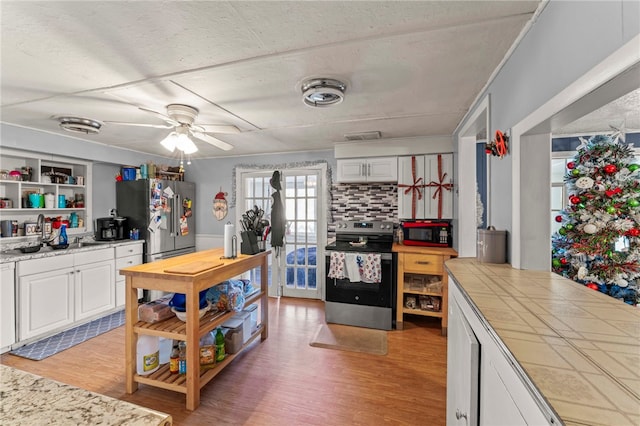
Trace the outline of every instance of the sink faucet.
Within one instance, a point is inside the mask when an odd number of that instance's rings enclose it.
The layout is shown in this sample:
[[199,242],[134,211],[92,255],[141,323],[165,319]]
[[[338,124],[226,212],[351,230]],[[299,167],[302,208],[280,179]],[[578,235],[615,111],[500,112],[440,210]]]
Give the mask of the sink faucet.
[[43,214],[39,214],[38,218],[37,219],[37,228],[40,232],[41,243],[43,246],[46,245],[46,240],[48,236],[46,235],[45,224],[45,218]]

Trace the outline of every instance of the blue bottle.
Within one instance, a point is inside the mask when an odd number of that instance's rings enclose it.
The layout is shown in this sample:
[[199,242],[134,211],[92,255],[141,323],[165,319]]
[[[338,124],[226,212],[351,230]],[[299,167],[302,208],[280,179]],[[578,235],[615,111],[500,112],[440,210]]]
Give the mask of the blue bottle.
[[68,239],[66,231],[66,225],[64,224],[62,224],[60,230],[59,240],[59,244],[62,245],[68,244]]

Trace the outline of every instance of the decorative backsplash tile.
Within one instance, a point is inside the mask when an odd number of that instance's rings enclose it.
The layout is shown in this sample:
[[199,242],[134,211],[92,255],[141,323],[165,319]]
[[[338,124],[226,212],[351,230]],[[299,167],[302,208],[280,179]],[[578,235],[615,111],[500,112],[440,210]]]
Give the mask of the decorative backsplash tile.
[[328,221],[328,237],[331,238],[335,236],[335,223],[339,221],[352,220],[371,220],[392,221],[398,224],[397,211],[397,184],[391,183],[375,183],[371,184],[367,183],[348,184],[342,183],[333,183],[331,187],[331,196],[330,217]]

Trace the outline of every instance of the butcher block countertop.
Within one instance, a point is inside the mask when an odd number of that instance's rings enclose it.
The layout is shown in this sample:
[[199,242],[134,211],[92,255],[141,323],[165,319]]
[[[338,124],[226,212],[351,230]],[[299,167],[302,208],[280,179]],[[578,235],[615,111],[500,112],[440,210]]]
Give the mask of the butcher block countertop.
[[0,410],[0,424],[5,426],[14,425],[43,425],[47,424],[70,425],[87,425],[168,426],[172,424],[172,417],[164,413],[65,384],[29,373],[4,365],[0,365],[0,392],[2,396],[2,410]]
[[475,258],[458,258],[447,261],[445,265],[451,276],[486,325],[501,342],[507,354],[521,367],[533,384],[566,425],[640,425],[640,308],[629,305],[550,272],[512,269],[509,264],[478,263]]

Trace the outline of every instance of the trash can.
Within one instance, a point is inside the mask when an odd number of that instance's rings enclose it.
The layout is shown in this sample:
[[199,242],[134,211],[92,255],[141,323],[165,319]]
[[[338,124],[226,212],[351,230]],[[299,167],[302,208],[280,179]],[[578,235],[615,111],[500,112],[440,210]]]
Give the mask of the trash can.
[[502,230],[495,230],[495,228],[491,227],[487,229],[478,229],[477,234],[477,260],[481,263],[495,263],[499,264],[506,263],[506,231]]

